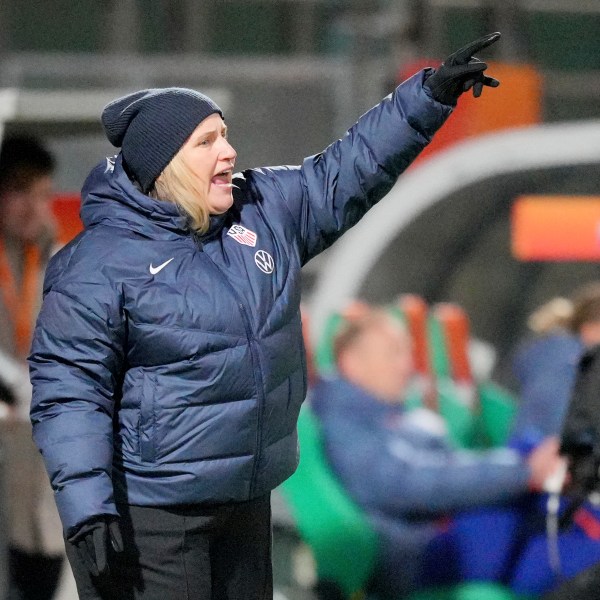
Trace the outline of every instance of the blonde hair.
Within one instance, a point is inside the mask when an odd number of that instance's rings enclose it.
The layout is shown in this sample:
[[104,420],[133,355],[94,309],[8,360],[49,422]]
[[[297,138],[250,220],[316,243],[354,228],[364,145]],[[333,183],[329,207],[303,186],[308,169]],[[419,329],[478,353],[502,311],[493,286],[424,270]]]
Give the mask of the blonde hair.
[[191,228],[201,234],[208,230],[210,216],[205,193],[200,187],[199,181],[185,162],[181,152],[178,152],[155,181],[153,186],[148,195],[159,200],[175,203],[189,218]]
[[536,309],[529,317],[527,323],[530,330],[537,334],[542,335],[548,334],[557,329],[568,329],[571,325],[571,320],[573,316],[573,303],[567,299],[560,296],[550,300]]

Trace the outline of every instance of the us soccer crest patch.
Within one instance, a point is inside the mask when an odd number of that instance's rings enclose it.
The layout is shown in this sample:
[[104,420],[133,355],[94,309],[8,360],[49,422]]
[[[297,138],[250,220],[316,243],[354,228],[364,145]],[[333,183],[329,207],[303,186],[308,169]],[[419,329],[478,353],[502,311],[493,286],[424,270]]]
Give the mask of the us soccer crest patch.
[[226,235],[233,237],[237,242],[253,247],[255,247],[257,239],[257,235],[252,231],[239,224],[236,224],[231,226]]

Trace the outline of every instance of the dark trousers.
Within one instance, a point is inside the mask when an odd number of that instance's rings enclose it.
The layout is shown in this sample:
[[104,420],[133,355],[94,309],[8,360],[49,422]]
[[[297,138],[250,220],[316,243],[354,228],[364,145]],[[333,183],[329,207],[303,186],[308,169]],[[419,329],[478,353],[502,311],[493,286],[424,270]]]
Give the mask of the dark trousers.
[[106,576],[92,577],[70,543],[66,543],[67,553],[75,578],[80,600],[271,600],[273,595],[271,556],[271,516],[269,495],[249,502],[228,504],[209,507],[195,506],[162,508],[119,505],[120,519],[125,548],[124,552],[110,556],[110,573]]
[[9,546],[8,555],[8,569],[9,573],[8,590],[5,600],[50,600],[54,595],[59,583],[63,561],[63,556],[50,556],[42,554],[24,552]]

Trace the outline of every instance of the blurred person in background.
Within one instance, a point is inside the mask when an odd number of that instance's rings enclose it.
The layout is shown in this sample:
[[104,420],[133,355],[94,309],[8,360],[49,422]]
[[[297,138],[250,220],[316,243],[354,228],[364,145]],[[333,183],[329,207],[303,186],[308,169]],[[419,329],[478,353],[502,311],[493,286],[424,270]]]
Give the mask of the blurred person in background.
[[397,598],[423,585],[457,582],[451,550],[438,535],[444,531],[445,523],[440,518],[478,506],[509,503],[532,490],[540,490],[544,481],[559,465],[557,437],[548,438],[526,458],[509,449],[482,451],[457,450],[451,445],[443,419],[431,410],[419,408],[408,411],[403,406],[414,375],[411,340],[404,326],[382,309],[375,309],[367,315],[347,322],[336,336],[334,346],[338,375],[318,382],[311,394],[311,405],[322,426],[325,451],[334,472],[350,495],[364,510],[380,537],[381,551],[372,589],[384,598]]
[[[579,353],[575,354],[574,349],[554,358],[554,369],[570,382],[570,389],[565,391],[557,381],[556,389],[547,386],[545,404],[536,402],[539,423],[547,422],[546,413],[551,415],[561,436],[561,451],[569,460],[569,475],[564,489],[565,495],[561,504],[561,529],[553,539],[544,531],[531,536],[519,558],[512,576],[511,585],[517,592],[529,594],[556,593],[556,598],[591,598],[598,594],[598,574],[596,565],[600,564],[600,517],[598,461],[600,454],[600,428],[597,415],[600,411],[600,282],[596,281],[581,286],[571,296],[572,307],[568,325],[571,334],[576,337],[580,345]],[[537,379],[552,379],[550,361],[544,369],[531,368]],[[532,402],[531,396],[523,396],[522,402]],[[532,521],[531,512],[524,515],[524,520]],[[536,506],[538,512],[545,512],[546,506]],[[553,417],[559,412],[560,420]],[[536,440],[526,439],[526,443]]]
[[569,298],[556,297],[543,304],[533,311],[528,320],[528,327],[533,335],[518,346],[513,361],[513,369],[518,385],[519,405],[508,444],[528,451],[547,435],[561,435],[566,414],[573,392],[579,364],[584,356],[595,351],[600,342],[600,282],[588,282],[575,290]]
[[[478,510],[460,516],[453,524],[453,542],[461,557],[461,577],[468,580],[499,581],[510,584],[518,593],[539,594],[549,591],[561,580],[570,578],[600,560],[600,545],[596,536],[600,528],[600,512],[586,501],[559,535],[560,554],[563,559],[560,574],[548,551],[549,543],[546,527],[548,495],[542,494],[524,498],[508,507]],[[518,408],[507,445],[525,456],[537,447],[547,436],[562,435],[566,417],[574,394],[579,373],[591,363],[600,343],[600,282],[591,282],[574,291],[569,298],[555,297],[533,311],[528,320],[531,336],[519,345],[513,360],[513,368],[518,385]],[[600,377],[588,384],[588,391],[600,390]],[[488,543],[489,538],[495,540],[493,545]]]
[[81,216],[86,230],[52,259],[46,276],[44,301],[34,336],[30,361],[33,390],[32,418],[35,440],[46,461],[67,540],[67,551],[81,599],[132,598],[171,600],[198,598],[255,600],[272,597],[270,491],[294,472],[298,462],[296,421],[307,388],[300,314],[300,267],[330,245],[384,196],[444,122],[466,89],[479,96],[484,86],[494,87],[499,83],[483,74],[487,66],[471,55],[493,43],[500,34],[491,34],[460,50],[437,69],[420,71],[360,118],[344,137],[296,167],[250,169],[234,176],[235,151],[229,141],[222,111],[211,99],[195,91],[178,88],[142,90],[111,102],[101,114],[107,138],[122,151],[93,169],[83,187]]
[[43,275],[50,256],[54,249],[54,227],[50,207],[54,158],[36,138],[24,136],[11,136],[3,140],[0,151],[0,382],[2,390],[0,394],[0,440],[3,452],[4,483],[3,512],[8,528],[8,600],[39,600],[52,598],[58,584],[64,553],[62,530],[52,492],[42,460],[31,438],[32,432],[28,416],[31,399],[31,389],[26,362],[35,320],[41,303]]
[[[579,336],[571,330],[573,303],[569,298],[555,297],[533,310],[527,321],[529,332],[524,341],[519,344],[512,360],[513,373],[517,385],[518,405],[507,443],[509,447],[526,457],[546,436],[559,436],[576,376],[576,368],[583,346]],[[529,538],[545,529],[546,495],[527,496],[505,507],[483,508],[460,515],[455,519],[452,529],[453,542],[458,558],[461,579],[472,581],[494,581],[506,583],[510,580],[516,563]],[[493,545],[487,542],[493,538]]]
[[527,324],[532,335],[519,346],[513,359],[513,372],[518,385],[518,409],[512,426],[509,444],[529,450],[545,436],[560,434],[576,375],[576,366],[583,351],[584,343],[579,332],[580,326],[572,327],[574,312],[573,302],[568,298],[556,297],[541,305],[529,316]]

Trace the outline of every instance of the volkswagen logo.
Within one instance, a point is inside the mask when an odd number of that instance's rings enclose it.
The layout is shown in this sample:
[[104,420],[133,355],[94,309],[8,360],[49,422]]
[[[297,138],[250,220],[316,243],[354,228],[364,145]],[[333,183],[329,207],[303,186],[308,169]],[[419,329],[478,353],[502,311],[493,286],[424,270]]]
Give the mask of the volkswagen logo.
[[263,250],[260,250],[255,253],[254,259],[256,264],[261,271],[267,274],[271,274],[274,269],[274,260],[270,254]]

